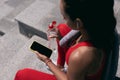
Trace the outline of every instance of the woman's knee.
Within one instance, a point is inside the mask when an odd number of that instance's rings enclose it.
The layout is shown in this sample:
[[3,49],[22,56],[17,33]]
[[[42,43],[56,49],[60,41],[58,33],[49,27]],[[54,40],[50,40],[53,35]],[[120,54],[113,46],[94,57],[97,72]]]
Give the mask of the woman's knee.
[[59,32],[62,37],[66,35],[71,29],[67,24],[59,24],[57,27]]
[[20,70],[17,71],[17,72],[14,80],[23,80],[24,78],[24,80],[31,75],[29,75],[31,69],[27,68],[24,69]]

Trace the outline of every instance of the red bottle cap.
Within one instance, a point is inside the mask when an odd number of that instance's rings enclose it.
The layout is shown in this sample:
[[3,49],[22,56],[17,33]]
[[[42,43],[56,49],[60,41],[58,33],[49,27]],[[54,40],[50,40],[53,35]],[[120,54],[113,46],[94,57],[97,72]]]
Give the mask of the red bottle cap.
[[56,21],[51,21],[53,22],[49,24],[49,29],[55,28],[54,27],[55,24],[56,26]]
[[52,21],[52,24],[55,25],[56,23],[56,21]]

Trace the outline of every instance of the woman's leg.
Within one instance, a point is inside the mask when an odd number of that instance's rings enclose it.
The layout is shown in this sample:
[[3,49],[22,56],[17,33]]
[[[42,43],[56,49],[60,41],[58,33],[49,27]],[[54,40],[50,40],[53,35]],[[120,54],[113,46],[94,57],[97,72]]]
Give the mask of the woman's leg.
[[[59,45],[59,39],[57,39],[58,53],[57,63],[58,67],[64,67],[65,59],[66,52],[68,48],[64,48]],[[60,24],[56,27],[58,28],[59,36],[61,36],[61,38],[65,36],[70,30],[71,32],[71,28],[70,28],[65,24]]]
[[27,68],[26,69],[20,70],[18,71],[16,75],[14,80],[56,80],[55,76],[50,74],[45,73],[35,70]]

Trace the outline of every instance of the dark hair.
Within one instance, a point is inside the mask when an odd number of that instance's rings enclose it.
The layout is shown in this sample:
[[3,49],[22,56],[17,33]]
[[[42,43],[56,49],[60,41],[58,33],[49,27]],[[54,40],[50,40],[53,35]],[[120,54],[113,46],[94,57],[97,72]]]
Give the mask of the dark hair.
[[80,18],[82,21],[84,25],[84,26],[88,33],[91,38],[91,41],[96,47],[101,48],[105,48],[107,50],[111,49],[112,45],[114,30],[114,29],[116,25],[116,20],[115,20],[113,7],[114,1],[112,0],[63,0],[65,4],[64,6],[66,14],[68,14],[72,21],[73,19],[73,22],[76,18]]

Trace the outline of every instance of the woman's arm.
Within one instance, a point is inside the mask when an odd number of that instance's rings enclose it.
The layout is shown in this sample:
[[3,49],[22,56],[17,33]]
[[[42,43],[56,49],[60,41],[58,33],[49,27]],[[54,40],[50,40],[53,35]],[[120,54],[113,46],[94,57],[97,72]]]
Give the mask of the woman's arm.
[[68,64],[69,65],[67,75],[69,79],[67,80],[85,80],[85,76],[87,75],[88,70],[92,63],[93,63],[96,50],[96,49],[92,47],[88,47],[82,46],[84,47],[81,47],[76,50],[71,54],[69,59]]
[[65,50],[65,48],[62,48],[59,44],[59,40],[57,40],[57,44],[58,48],[57,46],[58,53],[57,62],[57,66],[62,69],[63,68],[64,68],[65,61],[65,57],[66,53],[65,55],[66,52],[64,52]]
[[[45,56],[38,53],[38,55],[37,53],[39,59],[46,63],[46,64],[50,69],[56,77],[57,79],[58,80],[85,80],[85,75],[87,74],[88,68],[89,68],[91,63],[93,62],[94,58],[94,53],[95,53],[93,48],[89,47],[91,48],[85,47],[80,47],[80,48],[74,51],[70,56],[69,60],[68,69],[67,73],[62,72],[53,62],[52,64],[52,60],[51,62],[48,58],[43,58]],[[42,57],[42,60],[41,58]]]
[[50,61],[51,62],[49,62],[46,64],[50,69],[55,76],[56,76],[57,80],[68,80],[67,77],[66,73],[64,73],[63,70],[62,72],[60,68],[59,68],[54,64]]
[[65,74],[62,70],[61,72],[61,69],[56,66],[50,59],[43,55],[37,52],[35,52],[38,58],[39,59],[45,63],[46,63],[46,64],[49,68],[51,71],[51,73],[52,71],[55,76],[56,76],[57,80],[67,80],[66,72]]

